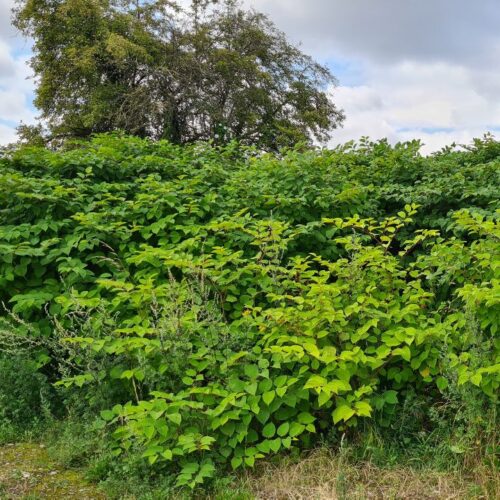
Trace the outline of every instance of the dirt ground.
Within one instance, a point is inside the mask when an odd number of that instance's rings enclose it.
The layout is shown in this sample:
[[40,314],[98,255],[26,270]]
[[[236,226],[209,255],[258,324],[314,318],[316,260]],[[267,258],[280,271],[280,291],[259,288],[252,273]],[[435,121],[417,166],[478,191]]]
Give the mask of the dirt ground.
[[85,481],[82,472],[75,470],[63,470],[50,461],[45,449],[42,445],[34,444],[13,444],[1,446],[0,451],[0,499],[5,500],[17,499],[34,500],[45,499],[56,500],[60,499],[97,500],[106,498],[97,488]]

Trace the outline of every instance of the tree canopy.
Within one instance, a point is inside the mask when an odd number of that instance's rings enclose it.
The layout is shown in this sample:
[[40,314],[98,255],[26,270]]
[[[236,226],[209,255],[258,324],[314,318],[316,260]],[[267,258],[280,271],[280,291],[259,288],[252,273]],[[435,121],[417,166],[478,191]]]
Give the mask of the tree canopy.
[[[179,143],[211,139],[220,143],[235,139],[269,149],[275,149],[302,141],[325,141],[332,130],[342,123],[344,116],[328,96],[336,81],[330,71],[289,42],[266,16],[254,11],[244,11],[235,1],[207,2],[193,0],[187,10],[174,1],[164,0],[20,0],[14,12],[14,23],[25,35],[34,38],[34,55],[31,62],[37,81],[35,104],[41,111],[41,120],[52,140],[69,137],[83,138],[95,133],[119,130],[142,137],[163,138]],[[33,137],[33,131],[25,128],[24,135]]]

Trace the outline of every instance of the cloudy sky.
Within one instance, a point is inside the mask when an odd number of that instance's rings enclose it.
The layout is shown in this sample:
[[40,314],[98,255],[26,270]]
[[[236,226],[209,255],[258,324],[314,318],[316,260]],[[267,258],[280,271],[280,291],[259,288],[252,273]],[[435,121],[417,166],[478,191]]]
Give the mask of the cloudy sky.
[[[332,145],[365,136],[375,139],[386,137],[392,142],[421,137],[427,153],[453,142],[466,143],[488,131],[500,136],[500,1],[494,0],[245,0],[245,4],[266,13],[295,43],[301,43],[302,49],[330,67],[339,80],[339,85],[334,92],[334,101],[345,110],[347,117],[344,127],[335,133]],[[9,23],[9,12],[14,0],[0,0],[0,144],[15,140],[15,125],[21,120],[29,124],[37,114],[32,105],[33,86],[26,63],[29,56],[30,42],[19,38]]]

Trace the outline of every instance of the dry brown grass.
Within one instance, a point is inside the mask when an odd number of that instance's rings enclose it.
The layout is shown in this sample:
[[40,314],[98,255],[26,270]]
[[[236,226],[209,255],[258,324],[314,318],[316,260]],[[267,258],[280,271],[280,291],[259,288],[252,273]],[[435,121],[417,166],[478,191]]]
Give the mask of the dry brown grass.
[[335,456],[325,449],[313,453],[308,457],[296,463],[285,463],[275,466],[267,465],[256,475],[246,477],[245,486],[257,499],[276,500],[397,499],[419,500],[434,499],[483,499],[492,500],[500,498],[500,478],[498,472],[479,466],[470,471],[469,475],[418,470],[402,467],[383,469],[368,463],[357,465],[347,464],[341,457]]

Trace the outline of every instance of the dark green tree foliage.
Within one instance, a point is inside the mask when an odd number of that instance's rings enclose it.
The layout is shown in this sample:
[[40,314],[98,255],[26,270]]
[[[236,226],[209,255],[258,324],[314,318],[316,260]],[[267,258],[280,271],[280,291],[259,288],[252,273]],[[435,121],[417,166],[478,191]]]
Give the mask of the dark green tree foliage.
[[[218,143],[234,139],[272,149],[302,141],[325,140],[331,131],[343,121],[343,115],[330,100],[326,91],[336,83],[330,72],[288,42],[283,34],[261,13],[242,11],[235,2],[229,0],[216,7],[210,2],[192,2],[191,8],[184,12],[174,1],[161,0],[129,2],[120,0],[24,0],[19,2],[14,19],[16,26],[35,41],[32,66],[38,82],[35,104],[41,111],[41,119],[48,128],[48,137],[55,140],[67,137],[87,137],[91,134],[119,129],[141,137],[165,138],[177,143],[213,139]],[[33,133],[23,128],[24,138],[33,140]]]

